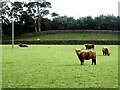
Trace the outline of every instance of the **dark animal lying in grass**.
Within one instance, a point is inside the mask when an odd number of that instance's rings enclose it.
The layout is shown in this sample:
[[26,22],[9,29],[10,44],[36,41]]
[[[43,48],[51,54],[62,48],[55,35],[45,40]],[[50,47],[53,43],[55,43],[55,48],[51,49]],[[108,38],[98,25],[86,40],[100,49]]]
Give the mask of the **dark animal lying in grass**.
[[103,47],[102,49],[103,55],[106,55],[104,56],[108,55],[109,56],[110,55],[110,51],[108,47]]
[[27,46],[29,45],[25,44],[20,43],[19,46],[22,47],[29,47]]
[[96,65],[96,51],[94,50],[85,50],[75,49],[77,55],[81,63],[82,66],[84,64],[84,60],[87,60],[92,59],[92,66],[93,64]]
[[92,49],[93,48],[94,50],[94,44],[85,44],[86,50],[88,49]]

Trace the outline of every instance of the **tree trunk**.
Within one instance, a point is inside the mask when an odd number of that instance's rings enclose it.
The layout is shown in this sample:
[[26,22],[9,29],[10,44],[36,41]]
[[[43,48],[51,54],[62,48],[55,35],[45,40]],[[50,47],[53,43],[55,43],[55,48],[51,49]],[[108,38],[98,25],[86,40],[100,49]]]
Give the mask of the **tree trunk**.
[[39,16],[38,21],[38,32],[41,32],[41,18]]
[[38,32],[41,32],[41,15],[39,5],[38,8]]
[[37,34],[37,30],[36,19],[34,23],[35,23],[35,31]]

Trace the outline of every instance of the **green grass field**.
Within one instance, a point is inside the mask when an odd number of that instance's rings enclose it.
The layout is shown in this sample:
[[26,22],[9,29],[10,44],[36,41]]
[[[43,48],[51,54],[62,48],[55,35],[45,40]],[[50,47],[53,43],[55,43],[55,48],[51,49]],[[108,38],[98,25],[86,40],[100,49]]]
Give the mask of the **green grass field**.
[[95,49],[97,52],[97,65],[91,65],[91,60],[87,61],[85,61],[85,65],[80,65],[80,63],[76,54],[73,48],[82,48],[85,46],[81,45],[31,45],[30,44],[28,48],[21,48],[16,45],[15,46],[13,50],[11,49],[11,45],[3,45],[2,56],[2,63],[3,63],[2,67],[3,71],[2,75],[3,83],[3,88],[53,88],[117,88],[118,86],[118,46],[116,45],[105,45],[110,48],[111,54],[110,56],[103,56],[101,50],[103,46],[104,45],[97,45],[96,44]]
[[49,34],[43,35],[45,34],[39,34],[35,36],[31,37],[24,38],[22,37],[16,38],[16,40],[38,40],[36,39],[45,40],[118,40],[118,34],[107,34],[93,33],[63,33],[59,34]]

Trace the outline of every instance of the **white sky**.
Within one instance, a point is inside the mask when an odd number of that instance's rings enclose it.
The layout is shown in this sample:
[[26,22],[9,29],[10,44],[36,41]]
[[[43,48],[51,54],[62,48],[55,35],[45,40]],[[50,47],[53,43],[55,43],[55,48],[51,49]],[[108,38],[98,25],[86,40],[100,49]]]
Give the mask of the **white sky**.
[[[103,14],[104,15],[108,15],[108,14],[112,15],[112,14],[116,16],[118,15],[118,3],[120,0],[45,0],[51,2],[52,6],[51,10],[50,8],[50,13],[55,12],[59,14],[61,16],[65,16],[63,15],[69,16],[73,16],[75,18],[83,17],[88,16],[89,16],[89,15],[93,17],[98,16]],[[21,0],[16,0],[19,1],[23,1]],[[22,0],[25,1],[29,1],[27,0]],[[9,1],[13,1],[15,0],[11,0]],[[30,0],[33,1],[35,0]]]
[[52,12],[56,11],[55,12],[60,14],[61,17],[61,15],[64,16],[62,15],[72,16],[76,18],[87,16],[89,16],[89,15],[93,17],[98,16],[104,14],[104,15],[108,15],[108,14],[112,15],[112,14],[116,16],[118,15],[118,1],[120,0],[48,0],[46,1],[50,1],[52,5],[51,13]]

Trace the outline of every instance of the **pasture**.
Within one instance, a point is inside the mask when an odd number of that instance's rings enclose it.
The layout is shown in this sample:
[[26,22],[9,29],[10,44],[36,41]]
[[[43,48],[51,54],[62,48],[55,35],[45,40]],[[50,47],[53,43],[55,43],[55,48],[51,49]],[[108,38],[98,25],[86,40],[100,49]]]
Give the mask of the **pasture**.
[[38,40],[36,39],[45,40],[118,40],[118,34],[109,34],[103,33],[105,34],[97,33],[90,33],[84,32],[86,33],[63,33],[49,34],[38,34],[34,36],[35,35],[26,37],[23,36],[19,37],[16,37],[16,40]]
[[101,50],[103,46],[104,45],[97,45],[96,44],[95,49],[97,52],[97,65],[91,65],[91,60],[87,61],[85,61],[85,65],[80,65],[80,62],[73,48],[85,48],[84,45],[31,45],[30,44],[28,48],[21,48],[17,45],[16,44],[13,50],[11,49],[11,45],[3,45],[2,56],[2,71],[3,69],[2,78],[3,88],[117,88],[118,86],[118,46],[116,45],[105,45],[110,48],[111,54],[110,56],[103,56]]

